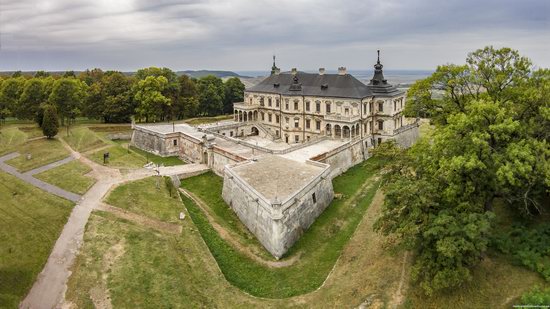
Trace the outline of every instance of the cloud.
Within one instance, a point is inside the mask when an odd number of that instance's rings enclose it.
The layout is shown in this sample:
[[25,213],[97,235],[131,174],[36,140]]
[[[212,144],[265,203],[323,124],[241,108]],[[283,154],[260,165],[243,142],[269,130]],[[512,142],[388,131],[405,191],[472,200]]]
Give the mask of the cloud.
[[149,65],[165,65],[175,69],[201,68],[240,69],[263,69],[269,66],[270,54],[277,53],[285,65],[306,68],[344,65],[357,68],[371,67],[375,49],[382,48],[387,60],[396,68],[431,68],[440,63],[463,61],[467,52],[491,44],[516,48],[528,55],[541,66],[550,66],[550,9],[547,0],[485,0],[411,1],[393,0],[344,0],[340,1],[318,0],[189,0],[185,1],[167,0],[154,1],[136,0],[3,0],[0,6],[0,69],[82,69],[94,66],[114,69],[129,70]]

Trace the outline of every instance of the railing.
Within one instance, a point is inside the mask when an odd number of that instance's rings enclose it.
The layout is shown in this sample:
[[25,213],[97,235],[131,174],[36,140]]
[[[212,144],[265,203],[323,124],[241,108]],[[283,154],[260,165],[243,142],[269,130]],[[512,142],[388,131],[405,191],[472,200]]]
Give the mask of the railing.
[[341,115],[333,114],[327,114],[329,115],[325,115],[324,118],[327,121],[335,121],[350,122],[354,122],[360,120],[360,115],[345,116]]

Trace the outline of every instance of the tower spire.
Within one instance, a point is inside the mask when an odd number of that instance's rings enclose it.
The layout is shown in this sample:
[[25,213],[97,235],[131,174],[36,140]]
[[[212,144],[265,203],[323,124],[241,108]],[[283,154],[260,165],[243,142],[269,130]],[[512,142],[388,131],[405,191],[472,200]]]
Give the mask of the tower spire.
[[273,55],[273,64],[271,70],[271,75],[275,74],[278,70],[279,69],[276,65],[276,57],[277,56]]
[[380,51],[378,48],[377,53],[378,55],[377,60],[377,64],[380,64]]
[[369,84],[372,85],[380,85],[387,84],[387,80],[384,78],[383,73],[383,66],[380,62],[380,50],[377,50],[377,62],[374,66],[374,75]]

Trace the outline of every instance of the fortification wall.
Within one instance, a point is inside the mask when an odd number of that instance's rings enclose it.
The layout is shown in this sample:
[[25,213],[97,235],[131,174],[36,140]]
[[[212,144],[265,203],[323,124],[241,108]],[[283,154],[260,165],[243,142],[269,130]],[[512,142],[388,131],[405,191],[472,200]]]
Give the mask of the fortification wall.
[[331,179],[343,173],[353,166],[369,158],[370,157],[365,146],[365,139],[361,140],[354,140],[335,149],[312,158],[312,160],[324,163],[330,165],[330,177]]
[[130,144],[138,148],[155,154],[161,156],[173,156],[178,155],[178,146],[173,146],[173,140],[178,138],[178,133],[163,135],[150,131],[140,128],[135,128],[133,131],[131,140]]
[[[301,236],[304,232],[326,208],[333,199],[333,189],[328,166],[318,162],[309,162],[305,164],[315,164],[325,168],[324,172],[302,188],[297,188],[297,193],[281,203],[268,200],[231,170],[231,166],[227,166],[225,170],[222,197],[234,211],[240,219],[270,253],[277,258],[281,258]],[[247,164],[247,161],[240,164]]]

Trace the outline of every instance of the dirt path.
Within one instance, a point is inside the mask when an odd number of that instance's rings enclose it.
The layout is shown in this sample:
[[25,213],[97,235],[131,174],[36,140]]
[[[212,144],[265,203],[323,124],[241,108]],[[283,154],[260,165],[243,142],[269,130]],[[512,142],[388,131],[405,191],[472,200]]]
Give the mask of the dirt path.
[[57,241],[44,267],[27,296],[20,304],[20,308],[59,308],[63,301],[70,270],[82,242],[86,224],[92,211],[100,207],[104,195],[115,185],[128,181],[136,180],[153,175],[153,171],[144,169],[132,170],[122,176],[119,170],[100,165],[86,158],[71,148],[64,140],[60,139],[64,147],[68,149],[75,158],[92,168],[91,174],[97,181],[82,197],[82,198],[74,208]]
[[153,219],[149,217],[137,214],[133,212],[106,204],[102,203],[98,209],[111,213],[120,218],[128,220],[133,222],[139,225],[142,225],[163,232],[174,234],[180,234],[182,230],[182,226],[178,224],[169,223],[158,220]]

